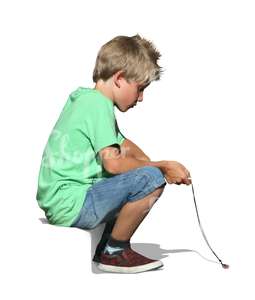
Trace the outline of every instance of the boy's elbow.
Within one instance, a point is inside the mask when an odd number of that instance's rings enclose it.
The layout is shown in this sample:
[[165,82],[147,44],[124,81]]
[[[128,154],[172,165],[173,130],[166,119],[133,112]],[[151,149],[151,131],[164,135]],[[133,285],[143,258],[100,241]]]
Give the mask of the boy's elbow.
[[114,175],[118,174],[117,161],[117,159],[111,159],[113,160],[104,161],[103,164],[105,170],[109,173],[113,175]]
[[119,159],[121,156],[119,150],[114,147],[106,147],[99,152],[99,154],[101,158],[103,166],[106,171],[111,174],[118,174],[118,171]]

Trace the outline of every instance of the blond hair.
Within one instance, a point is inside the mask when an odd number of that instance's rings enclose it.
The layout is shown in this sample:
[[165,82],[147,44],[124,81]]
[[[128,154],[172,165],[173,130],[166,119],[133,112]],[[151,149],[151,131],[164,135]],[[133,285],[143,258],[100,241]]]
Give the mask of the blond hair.
[[100,79],[106,81],[118,71],[123,71],[123,76],[128,82],[135,81],[144,84],[150,83],[154,80],[159,80],[162,72],[162,69],[157,62],[161,55],[152,42],[141,37],[138,34],[130,37],[126,36],[117,36],[102,46],[97,56],[95,67],[93,73],[93,80],[95,83]]

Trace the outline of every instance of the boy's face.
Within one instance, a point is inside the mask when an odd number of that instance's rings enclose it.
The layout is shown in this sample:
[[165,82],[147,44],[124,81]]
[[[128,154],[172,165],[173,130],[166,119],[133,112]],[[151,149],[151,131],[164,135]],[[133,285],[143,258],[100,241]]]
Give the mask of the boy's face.
[[150,84],[144,85],[143,85],[137,82],[129,82],[123,77],[119,77],[117,83],[115,82],[116,87],[114,91],[114,99],[115,104],[118,108],[120,111],[125,112],[136,105],[139,100],[139,102],[143,101],[143,93],[144,89]]

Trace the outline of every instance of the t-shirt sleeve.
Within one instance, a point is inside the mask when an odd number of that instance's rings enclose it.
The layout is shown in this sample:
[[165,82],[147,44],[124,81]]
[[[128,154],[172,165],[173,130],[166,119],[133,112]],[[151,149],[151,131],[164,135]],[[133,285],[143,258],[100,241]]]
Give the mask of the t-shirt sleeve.
[[117,139],[119,144],[121,145],[124,141],[126,138],[120,131],[118,125],[117,121],[115,121],[115,125],[117,134]]
[[120,148],[120,143],[123,139],[123,137],[119,138],[118,133],[116,129],[116,123],[113,106],[104,100],[100,100],[92,99],[94,100],[89,107],[86,112],[85,119],[85,132],[90,141],[93,148],[96,154],[102,149],[108,146],[114,146]]

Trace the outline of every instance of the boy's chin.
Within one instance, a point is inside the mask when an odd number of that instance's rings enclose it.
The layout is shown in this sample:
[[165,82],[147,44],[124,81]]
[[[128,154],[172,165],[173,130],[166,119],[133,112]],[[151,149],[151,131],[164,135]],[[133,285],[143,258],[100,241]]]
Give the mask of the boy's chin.
[[115,106],[117,107],[119,111],[124,112],[128,111],[131,107],[122,108],[117,105]]

